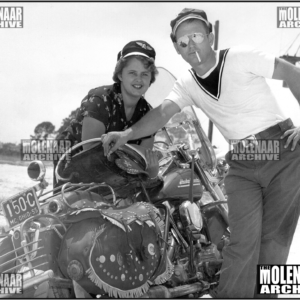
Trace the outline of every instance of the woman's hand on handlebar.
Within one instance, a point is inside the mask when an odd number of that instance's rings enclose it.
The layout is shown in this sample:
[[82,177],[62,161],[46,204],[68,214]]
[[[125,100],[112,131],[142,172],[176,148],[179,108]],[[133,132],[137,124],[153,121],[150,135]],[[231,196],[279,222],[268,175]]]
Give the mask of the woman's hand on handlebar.
[[159,169],[158,156],[156,151],[153,151],[149,149],[146,149],[145,155],[147,160],[148,165],[146,170],[147,170],[148,173],[150,178],[154,178],[158,175]]

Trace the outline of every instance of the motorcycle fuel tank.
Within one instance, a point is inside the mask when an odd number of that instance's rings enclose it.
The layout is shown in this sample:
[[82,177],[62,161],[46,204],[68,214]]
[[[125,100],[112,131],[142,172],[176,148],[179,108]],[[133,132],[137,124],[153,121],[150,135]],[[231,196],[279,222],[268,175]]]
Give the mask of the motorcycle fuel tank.
[[[161,199],[168,199],[187,200],[189,196],[189,191],[191,175],[191,169],[177,169],[173,171],[164,176],[164,186],[156,197],[151,200],[157,201]],[[202,185],[199,179],[195,173],[194,178],[194,182],[193,186],[194,198],[197,199],[201,198],[203,191]]]

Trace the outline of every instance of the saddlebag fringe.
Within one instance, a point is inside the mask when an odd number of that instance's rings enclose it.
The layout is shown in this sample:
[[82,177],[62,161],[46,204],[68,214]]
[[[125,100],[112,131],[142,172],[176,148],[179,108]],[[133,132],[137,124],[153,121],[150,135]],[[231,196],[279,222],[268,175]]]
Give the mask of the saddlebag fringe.
[[155,227],[155,225],[151,220],[147,220],[145,221],[148,226],[151,227]]
[[165,224],[161,217],[160,218],[160,213],[158,209],[156,207],[152,206],[152,209],[154,213],[154,218],[157,224],[160,229],[162,234],[164,233],[165,228]]
[[108,220],[109,221],[113,224],[117,226],[123,230],[125,233],[126,231],[126,230],[124,226],[120,223],[114,219],[109,217],[104,214],[101,214],[103,218]]
[[[109,297],[120,298],[137,298],[141,296],[146,293],[149,289],[149,282],[147,281],[142,285],[139,287],[133,289],[127,290],[122,290],[112,286],[106,283],[102,280],[100,278],[95,271],[92,264],[91,259],[92,254],[94,246],[95,246],[97,239],[103,232],[103,227],[101,231],[100,229],[95,235],[92,248],[91,247],[89,258],[89,263],[90,267],[86,272],[86,273],[91,281],[101,289],[103,289],[107,294],[108,292]],[[102,215],[104,217],[117,226],[121,228],[122,227],[118,226],[120,224],[115,224],[115,220],[106,216]],[[125,228],[122,228],[124,230],[125,232]]]
[[155,215],[155,220],[162,234],[164,233],[165,225],[164,221],[157,215]]
[[[138,243],[133,250],[131,243],[131,249],[126,249],[126,245],[122,243],[120,250],[114,248],[115,243],[106,236],[113,237],[117,230],[110,227],[109,232],[115,232],[111,235],[105,235],[101,237],[102,232],[98,231],[95,235],[88,259],[89,267],[86,271],[87,277],[98,287],[111,297],[118,298],[139,298],[148,291],[151,285],[158,285],[167,281],[173,274],[174,268],[167,256],[163,268],[155,279],[149,280],[159,262],[159,258],[163,254],[156,235],[162,236],[165,229],[164,221],[161,219],[159,211],[151,205],[147,203],[138,203],[133,206],[129,207],[122,211],[110,211],[106,214],[102,212],[102,217],[125,232],[124,236],[119,236],[119,240],[123,237],[124,243],[132,233],[131,240],[138,231],[140,235],[140,230],[136,231],[137,229],[136,224],[141,226],[148,225],[142,229],[147,231],[146,237],[142,238],[138,235],[136,240],[141,238],[141,245],[136,249]],[[119,269],[115,269],[114,265],[118,262],[119,257],[125,260],[124,264],[129,268],[122,274]],[[101,250],[100,255],[94,251],[99,251],[99,241],[105,239],[106,250]],[[105,264],[107,269],[108,264],[110,264],[115,273],[105,271]],[[109,252],[104,252],[108,250],[108,243],[112,243]],[[116,218],[112,217],[111,214],[115,214]],[[126,229],[130,229],[131,226],[130,234]],[[133,283],[133,275],[135,279]]]
[[166,256],[166,268],[165,272],[159,275],[155,278],[154,283],[155,285],[159,285],[164,283],[173,275],[174,271],[174,266],[170,261],[168,256]]
[[121,290],[115,287],[113,287],[102,281],[95,272],[92,266],[85,272],[88,274],[88,278],[96,285],[101,289],[102,289],[107,293],[108,293],[109,297],[120,298],[137,298],[141,296],[146,293],[149,289],[149,284],[150,283],[146,282],[141,286],[137,288],[125,291],[126,290]]

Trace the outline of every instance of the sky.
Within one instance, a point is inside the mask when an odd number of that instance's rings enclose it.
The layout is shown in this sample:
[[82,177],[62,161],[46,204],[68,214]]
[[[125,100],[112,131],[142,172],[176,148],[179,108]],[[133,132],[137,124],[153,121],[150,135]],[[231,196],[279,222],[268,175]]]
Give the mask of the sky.
[[[284,54],[300,32],[297,28],[277,28],[277,6],[297,6],[297,3],[281,2],[244,2],[162,2],[77,3],[15,2],[9,3],[1,2],[1,6],[22,6],[24,13],[24,27],[17,29],[0,29],[0,105],[0,141],[18,143],[23,139],[28,139],[33,132],[36,125],[44,121],[51,121],[57,129],[61,126],[62,121],[73,110],[80,106],[81,101],[89,90],[98,86],[112,84],[112,76],[118,53],[128,41],[140,39],[145,40],[155,48],[157,54],[156,65],[165,68],[177,77],[190,66],[174,51],[170,36],[170,21],[185,7],[204,9],[210,22],[214,24],[217,19],[220,23],[219,49],[241,44],[250,45],[278,56]],[[291,116],[295,124],[300,125],[300,114],[299,105],[288,89],[282,88],[282,81],[268,81],[286,116]],[[300,35],[289,52],[293,56],[300,44]],[[224,142],[216,133],[214,143],[218,146]]]

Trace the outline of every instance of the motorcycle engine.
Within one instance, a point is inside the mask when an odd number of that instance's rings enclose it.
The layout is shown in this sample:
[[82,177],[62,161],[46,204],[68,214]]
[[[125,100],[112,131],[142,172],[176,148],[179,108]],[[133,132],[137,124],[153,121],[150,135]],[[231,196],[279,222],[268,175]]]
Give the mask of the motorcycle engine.
[[218,247],[214,244],[210,244],[209,246],[205,247],[204,247],[200,250],[196,252],[195,259],[195,264],[197,267],[197,271],[203,274],[205,279],[211,278],[215,276],[218,271],[220,270],[222,263],[222,261],[220,253],[217,248]]
[[[200,280],[204,280],[208,282],[214,282],[216,273],[219,271],[222,263],[222,257],[216,245],[207,239],[203,227],[203,219],[199,208],[196,202],[192,203],[190,201],[186,200],[179,205],[179,209],[174,212],[173,217],[179,231],[183,238],[188,242],[193,244],[193,255],[191,256],[189,249],[190,244],[184,247],[180,246],[175,250],[174,241],[172,244],[172,239],[176,240],[180,244],[178,234],[173,230],[171,230],[172,234],[169,238],[169,244],[172,251],[173,261],[177,261],[174,265],[174,272],[172,277],[168,283],[173,287],[195,281]],[[193,257],[193,264],[190,264],[191,257]],[[190,270],[193,266],[194,270]]]

